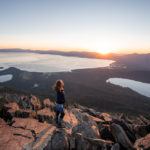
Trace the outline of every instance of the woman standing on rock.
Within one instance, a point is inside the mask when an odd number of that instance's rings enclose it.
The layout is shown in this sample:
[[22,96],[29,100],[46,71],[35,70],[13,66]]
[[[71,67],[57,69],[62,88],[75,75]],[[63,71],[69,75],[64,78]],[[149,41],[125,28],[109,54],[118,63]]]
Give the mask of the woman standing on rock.
[[65,114],[64,111],[65,96],[64,91],[64,82],[61,80],[57,80],[54,87],[55,90],[57,95],[56,105],[55,109],[56,113],[56,124],[60,127],[61,127],[61,123]]

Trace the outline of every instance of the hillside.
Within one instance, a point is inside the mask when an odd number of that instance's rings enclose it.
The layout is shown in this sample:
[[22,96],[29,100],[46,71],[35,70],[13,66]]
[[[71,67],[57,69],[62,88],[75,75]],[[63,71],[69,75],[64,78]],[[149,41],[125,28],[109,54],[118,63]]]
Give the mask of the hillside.
[[124,88],[107,83],[106,82],[107,79],[113,77],[119,77],[131,79],[139,81],[144,82],[150,83],[150,71],[137,71],[125,69],[117,69],[101,68],[91,69],[75,70],[71,72],[53,73],[37,73],[24,71],[14,68],[10,68],[0,72],[0,75],[9,74],[13,74],[13,79],[10,81],[4,83],[0,83],[0,86],[23,91],[28,93],[32,93],[38,95],[43,98],[49,97],[54,99],[55,93],[52,88],[53,85],[57,79],[63,79],[65,83],[65,87],[66,97],[68,103],[74,103],[76,102],[82,105],[86,106],[91,107],[100,111],[115,112],[123,112],[129,114],[135,115],[140,114],[147,116],[149,116],[150,104],[150,98],[141,95],[127,88]]
[[115,63],[113,64],[120,65],[118,64],[123,65],[125,65],[128,69],[137,70],[145,70],[143,71],[148,70],[150,71],[150,54],[127,54],[129,55],[124,55],[117,58]]
[[[1,117],[0,120],[0,146],[1,150],[44,150],[93,150],[97,149],[102,150],[129,150],[133,149],[138,150],[142,148],[146,150],[150,149],[150,143],[149,145],[150,135],[150,120],[142,116],[135,117],[131,116],[127,116],[123,114],[117,114],[111,115],[107,113],[98,112],[93,109],[76,104],[67,106],[65,110],[65,116],[63,122],[63,128],[58,128],[55,123],[54,119],[55,117],[54,108],[54,104],[53,100],[45,99],[40,101],[38,97],[32,95],[31,99],[28,99],[28,95],[21,93],[1,93],[1,101],[3,98],[4,102],[0,112]],[[30,101],[34,105],[35,111],[30,108],[30,105],[24,105]],[[22,98],[26,96],[26,100]]]

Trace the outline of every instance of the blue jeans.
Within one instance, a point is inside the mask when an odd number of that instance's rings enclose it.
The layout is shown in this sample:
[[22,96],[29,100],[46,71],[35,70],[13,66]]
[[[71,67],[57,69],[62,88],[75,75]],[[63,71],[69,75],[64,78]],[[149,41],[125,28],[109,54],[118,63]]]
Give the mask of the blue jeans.
[[64,112],[64,108],[63,104],[56,104],[56,111],[61,113]]
[[65,114],[64,112],[64,108],[63,104],[56,104],[55,108],[56,114],[56,123],[61,124],[61,122]]

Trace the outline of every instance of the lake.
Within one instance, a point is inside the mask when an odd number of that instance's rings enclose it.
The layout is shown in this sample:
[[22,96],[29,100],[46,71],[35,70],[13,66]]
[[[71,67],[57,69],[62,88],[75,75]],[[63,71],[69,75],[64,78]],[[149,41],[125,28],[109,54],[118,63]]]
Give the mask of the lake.
[[110,64],[114,62],[115,61],[110,60],[96,59],[84,58],[74,57],[70,57],[57,55],[45,54],[29,53],[19,52],[21,53],[15,52],[10,52],[4,53],[6,52],[0,52],[0,70],[3,70],[10,67],[14,67],[19,69],[28,71],[33,72],[63,72],[70,71],[76,69],[92,68],[105,67],[109,66]]
[[116,85],[118,85],[122,87],[129,88],[138,93],[145,96],[150,97],[150,85],[149,83],[145,83],[133,80],[121,78],[110,78],[105,82],[110,83]]
[[0,75],[0,83],[6,82],[12,80],[13,76],[14,75],[8,74],[6,75]]

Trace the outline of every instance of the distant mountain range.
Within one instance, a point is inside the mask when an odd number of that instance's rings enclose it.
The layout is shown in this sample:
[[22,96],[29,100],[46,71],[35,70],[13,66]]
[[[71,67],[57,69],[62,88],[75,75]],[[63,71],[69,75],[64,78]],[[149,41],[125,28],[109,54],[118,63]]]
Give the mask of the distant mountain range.
[[57,55],[68,56],[75,57],[90,58],[106,59],[111,59],[118,58],[119,55],[114,53],[104,54],[106,55],[102,54],[101,54],[97,52],[76,51],[69,51],[65,52],[67,51],[51,50],[38,50],[22,49],[0,49],[0,52],[28,52],[32,53],[47,54]]
[[102,54],[95,52],[77,51],[67,51],[51,50],[39,50],[21,49],[0,49],[0,52],[26,52],[31,53],[46,54],[59,55],[71,57],[77,57],[88,58],[105,59],[109,59],[117,61],[111,66],[125,66],[129,69],[140,70],[150,70],[150,53],[146,54],[139,54],[133,53],[135,54],[129,54],[123,55],[114,53]]
[[121,64],[125,65],[128,69],[141,70],[145,70],[143,71],[148,70],[150,70],[150,53],[146,54],[130,54],[118,57],[117,59],[116,57],[116,62],[113,64]]

